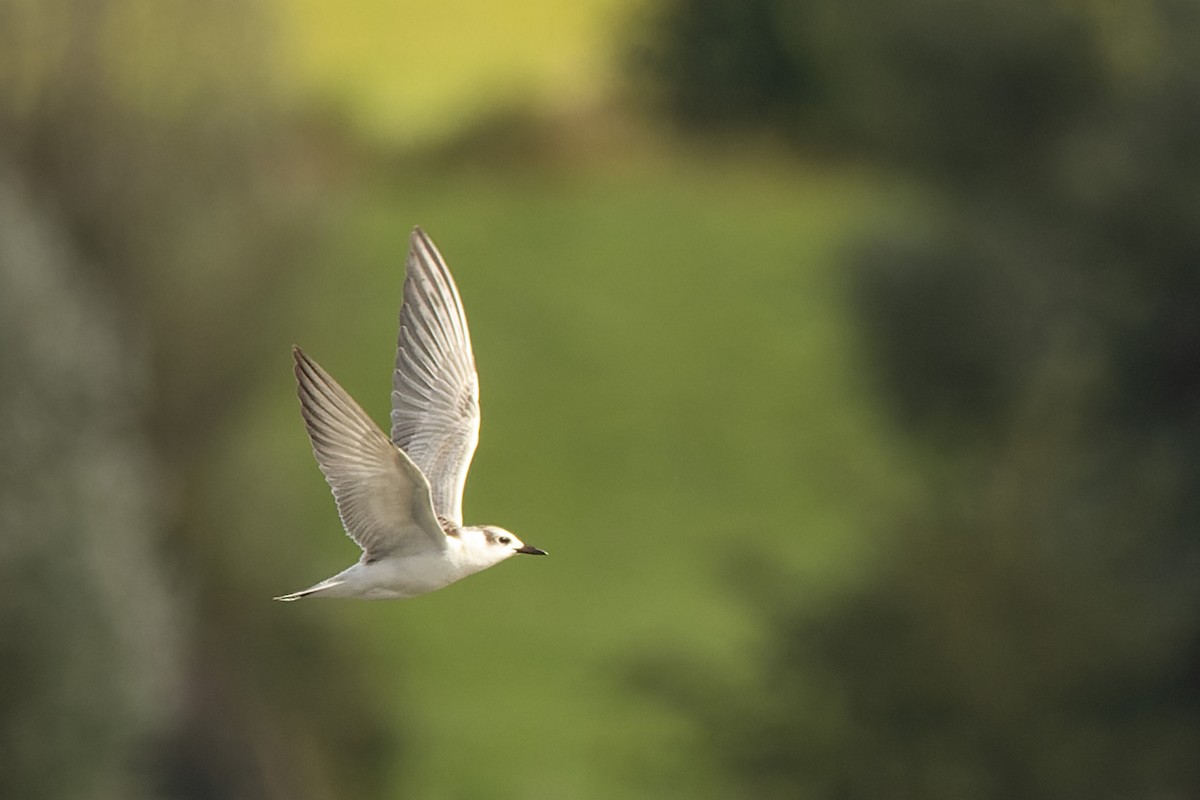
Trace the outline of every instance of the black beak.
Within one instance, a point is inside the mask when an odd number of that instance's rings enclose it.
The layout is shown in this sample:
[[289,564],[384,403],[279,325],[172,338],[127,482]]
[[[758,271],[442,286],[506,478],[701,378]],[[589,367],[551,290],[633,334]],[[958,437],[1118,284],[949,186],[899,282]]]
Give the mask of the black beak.
[[540,549],[529,545],[523,545],[522,547],[516,548],[515,552],[519,553],[535,555],[547,555],[546,551]]

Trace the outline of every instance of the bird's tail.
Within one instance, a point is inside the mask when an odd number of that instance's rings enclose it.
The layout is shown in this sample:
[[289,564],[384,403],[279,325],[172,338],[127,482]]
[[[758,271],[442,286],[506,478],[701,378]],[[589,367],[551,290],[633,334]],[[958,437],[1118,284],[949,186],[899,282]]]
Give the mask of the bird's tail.
[[272,598],[278,601],[289,602],[301,599],[308,596],[313,595],[319,596],[328,593],[345,582],[335,576],[306,589]]

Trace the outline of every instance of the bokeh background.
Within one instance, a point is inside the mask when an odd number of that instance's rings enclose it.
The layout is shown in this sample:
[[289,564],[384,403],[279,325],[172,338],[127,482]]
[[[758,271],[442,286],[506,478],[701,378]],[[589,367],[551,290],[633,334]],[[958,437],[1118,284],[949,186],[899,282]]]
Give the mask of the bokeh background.
[[[0,796],[15,798],[312,798],[1190,798],[1200,796],[1200,4],[1190,0],[539,0],[514,4],[364,0],[0,0]],[[552,556],[510,562],[439,593],[402,603],[270,602],[353,561],[298,417],[288,346],[300,343],[384,422],[407,238],[414,223],[430,231],[453,268],[472,320],[485,420],[465,503],[468,520],[505,525]]]

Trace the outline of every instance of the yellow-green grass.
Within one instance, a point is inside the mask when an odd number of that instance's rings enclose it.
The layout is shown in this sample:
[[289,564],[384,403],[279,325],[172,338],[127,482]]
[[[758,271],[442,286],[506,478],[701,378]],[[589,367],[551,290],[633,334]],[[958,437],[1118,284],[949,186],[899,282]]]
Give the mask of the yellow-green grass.
[[546,109],[587,107],[612,91],[615,72],[614,49],[615,32],[628,21],[634,0],[581,0],[569,3],[535,0],[515,4],[459,0],[438,3],[371,0],[331,3],[320,0],[275,0],[281,66],[294,91],[340,108],[359,131],[374,139],[407,143],[431,141],[460,127],[467,119],[497,106]]

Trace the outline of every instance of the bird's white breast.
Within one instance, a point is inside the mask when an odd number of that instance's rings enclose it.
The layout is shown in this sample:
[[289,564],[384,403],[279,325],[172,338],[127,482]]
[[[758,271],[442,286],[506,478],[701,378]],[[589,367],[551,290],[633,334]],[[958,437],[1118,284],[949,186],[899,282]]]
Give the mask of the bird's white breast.
[[437,590],[492,565],[494,561],[486,558],[487,554],[467,546],[458,537],[448,537],[446,550],[397,558],[384,557],[374,562],[357,564],[348,571],[355,574],[346,576],[356,595],[368,599],[402,599],[416,596]]

